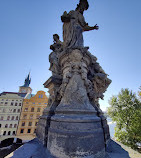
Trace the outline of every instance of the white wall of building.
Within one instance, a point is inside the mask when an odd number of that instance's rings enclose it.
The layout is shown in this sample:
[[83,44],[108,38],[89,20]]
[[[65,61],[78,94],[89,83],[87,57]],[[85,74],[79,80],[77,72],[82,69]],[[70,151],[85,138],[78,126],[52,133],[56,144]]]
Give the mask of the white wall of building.
[[17,94],[16,93],[14,94],[10,93],[12,94],[6,93],[8,94],[1,95],[0,98],[0,140],[4,138],[2,137],[6,137],[8,136],[10,137],[16,135],[18,125],[20,117],[20,115],[22,107],[23,98]]

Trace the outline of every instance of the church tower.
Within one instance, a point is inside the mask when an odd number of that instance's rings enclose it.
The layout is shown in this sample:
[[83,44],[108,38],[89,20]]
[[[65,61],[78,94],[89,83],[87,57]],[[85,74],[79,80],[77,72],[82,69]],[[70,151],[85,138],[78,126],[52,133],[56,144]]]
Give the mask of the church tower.
[[19,87],[19,93],[26,93],[31,94],[32,92],[32,90],[29,86],[31,82],[30,73],[30,71],[27,77],[24,82],[24,85]]

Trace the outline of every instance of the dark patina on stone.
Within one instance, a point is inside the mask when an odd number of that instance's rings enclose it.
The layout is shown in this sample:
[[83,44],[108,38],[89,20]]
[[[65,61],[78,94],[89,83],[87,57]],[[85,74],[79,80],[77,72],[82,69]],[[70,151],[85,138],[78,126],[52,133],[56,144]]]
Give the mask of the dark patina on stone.
[[83,15],[84,10],[88,9],[89,5],[87,0],[80,0],[80,1],[75,10],[73,10],[68,13],[65,11],[61,17],[63,24],[63,42],[59,41],[59,36],[56,34],[53,35],[54,43],[49,47],[52,51],[49,56],[50,68],[48,69],[52,72],[52,76],[44,83],[45,88],[49,88],[49,99],[47,108],[44,111],[42,116],[40,117],[37,129],[37,139],[23,146],[22,149],[17,151],[13,158],[17,158],[19,151],[24,155],[28,148],[32,147],[33,151],[25,158],[98,158],[129,158],[129,154],[120,147],[120,146],[110,139],[109,127],[101,109],[100,110],[99,99],[103,99],[104,94],[111,82],[108,76],[97,61],[97,58],[88,51],[88,47],[84,47],[82,31],[99,30],[97,24],[91,27],[86,22]]

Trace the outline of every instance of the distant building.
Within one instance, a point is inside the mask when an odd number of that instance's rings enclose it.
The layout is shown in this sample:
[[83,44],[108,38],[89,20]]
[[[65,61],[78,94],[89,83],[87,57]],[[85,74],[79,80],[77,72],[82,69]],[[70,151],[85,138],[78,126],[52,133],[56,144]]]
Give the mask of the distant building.
[[25,81],[24,85],[20,87],[19,92],[4,92],[0,94],[0,141],[1,141],[7,138],[14,137],[15,137],[17,130],[19,122],[21,111],[22,109],[23,99],[32,92],[32,90],[29,86],[29,85],[31,81],[30,76],[30,73],[25,80]]
[[23,105],[21,114],[18,128],[17,133],[17,138],[19,138],[25,141],[27,141],[33,139],[35,136],[36,129],[38,122],[39,117],[42,115],[43,111],[46,107],[48,102],[48,100],[47,96],[46,96],[44,91],[38,91],[36,95],[33,96],[32,94],[27,95],[23,102]]
[[32,92],[32,90],[29,86],[30,82],[31,84],[30,72],[25,80],[24,85],[19,87],[19,93],[24,93],[31,94]]
[[23,99],[26,95],[26,93],[18,93],[8,92],[4,92],[0,94],[0,142],[2,137],[2,139],[5,139],[8,137],[8,138],[12,136],[12,137],[16,135],[18,125],[21,111]]

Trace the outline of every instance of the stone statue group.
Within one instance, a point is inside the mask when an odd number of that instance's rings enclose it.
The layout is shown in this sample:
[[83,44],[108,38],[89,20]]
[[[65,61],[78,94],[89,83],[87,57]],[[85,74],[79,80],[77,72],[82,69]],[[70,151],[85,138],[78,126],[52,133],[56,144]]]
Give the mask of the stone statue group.
[[[36,132],[37,139],[34,140],[23,146],[19,152],[21,152],[24,158],[27,152],[31,147],[33,151],[32,155],[27,158],[41,158],[39,157],[46,158],[114,158],[116,157],[129,158],[128,154],[113,141],[110,138],[109,126],[108,126],[106,118],[100,109],[99,104],[99,98],[103,99],[103,94],[111,83],[111,81],[108,76],[97,61],[97,58],[88,51],[89,47],[84,47],[82,34],[84,31],[97,30],[100,28],[96,25],[91,28],[85,21],[83,14],[84,11],[88,9],[89,5],[87,0],[80,0],[75,10],[73,10],[68,13],[65,11],[61,17],[63,24],[63,42],[61,42],[58,35],[54,33],[53,37],[54,43],[49,47],[52,51],[49,56],[50,68],[49,68],[52,72],[52,76],[44,83],[44,87],[48,89],[49,94],[50,94],[47,107],[44,109],[42,117],[40,116]],[[14,158],[18,158],[14,154]]]
[[[88,51],[88,47],[84,47],[83,36],[83,31],[98,30],[99,28],[96,23],[96,25],[92,27],[87,24],[84,17],[83,12],[89,8],[89,4],[88,4],[87,0],[80,0],[80,1],[75,10],[73,10],[68,13],[65,11],[61,17],[61,19],[63,23],[63,42],[60,41],[59,36],[60,35],[54,34],[53,37],[54,42],[50,47],[50,49],[54,51],[49,55],[50,68],[48,69],[51,71],[53,76],[58,76],[61,78],[63,74],[62,71],[59,61],[60,56],[65,52],[65,53],[70,50],[76,49],[85,50],[90,57],[90,63],[88,67],[88,73],[85,80],[85,84],[87,88],[87,92],[90,100],[96,104],[98,106],[100,106],[98,102],[99,98],[103,99],[103,93],[104,93],[111,82],[111,80],[106,76],[108,76],[104,71],[97,61],[97,58]],[[50,100],[51,98],[55,98],[58,93],[60,96],[61,92],[63,96],[63,94],[67,85],[67,84],[63,79],[59,89],[56,92],[55,96],[50,96]],[[71,71],[69,75],[70,77],[71,75]],[[83,75],[82,76],[84,79]]]

